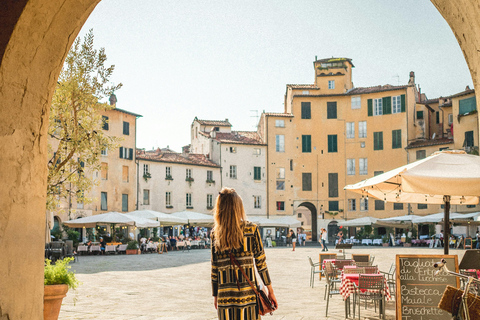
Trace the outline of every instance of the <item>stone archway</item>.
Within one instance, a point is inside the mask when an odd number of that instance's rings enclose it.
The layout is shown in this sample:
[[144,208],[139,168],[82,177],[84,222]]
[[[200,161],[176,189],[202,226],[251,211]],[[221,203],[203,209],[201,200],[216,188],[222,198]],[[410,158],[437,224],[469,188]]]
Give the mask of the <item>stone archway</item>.
[[[46,136],[49,106],[57,78],[68,50],[88,17],[100,0],[2,0],[0,5],[0,96],[0,175],[2,182],[0,189],[0,255],[5,262],[0,263],[0,273],[3,277],[0,283],[0,318],[21,319],[41,319],[43,304],[43,240],[46,232],[43,224],[45,220],[46,156],[47,141]],[[478,84],[480,63],[480,6],[477,0],[431,0],[450,26],[458,41],[470,70],[474,86]],[[480,95],[477,95],[477,105],[480,105]],[[316,234],[316,221],[312,225]]]
[[312,219],[311,223],[312,229],[311,241],[313,242],[317,242],[318,240],[318,234],[317,227],[318,229],[317,220],[318,220],[317,215],[317,210],[315,206],[310,202],[303,202],[297,207],[305,207],[310,210],[311,214],[311,219]]

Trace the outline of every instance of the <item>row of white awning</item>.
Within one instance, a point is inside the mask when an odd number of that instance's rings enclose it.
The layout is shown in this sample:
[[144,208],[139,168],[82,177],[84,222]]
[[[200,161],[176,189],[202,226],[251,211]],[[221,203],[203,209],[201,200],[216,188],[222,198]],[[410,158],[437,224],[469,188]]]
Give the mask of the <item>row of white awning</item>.
[[[127,213],[111,212],[85,217],[64,222],[65,226],[76,228],[82,227],[91,228],[101,224],[113,224],[123,226],[135,226],[139,228],[145,228],[165,226],[184,225],[190,225],[206,227],[212,227],[214,222],[212,215],[189,211],[182,211],[169,214],[150,210],[140,210]],[[273,220],[263,216],[252,216],[247,219],[262,227],[299,227],[302,223],[291,216],[284,216]]]

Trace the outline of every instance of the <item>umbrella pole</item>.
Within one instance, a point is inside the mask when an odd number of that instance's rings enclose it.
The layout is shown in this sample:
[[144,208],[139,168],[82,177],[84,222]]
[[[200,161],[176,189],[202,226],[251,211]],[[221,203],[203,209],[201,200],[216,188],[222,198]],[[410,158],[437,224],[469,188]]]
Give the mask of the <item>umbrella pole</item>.
[[443,196],[444,204],[444,226],[443,230],[444,230],[443,234],[444,240],[443,238],[444,246],[444,254],[447,255],[449,254],[449,240],[450,236],[449,223],[450,200],[452,198],[448,195]]

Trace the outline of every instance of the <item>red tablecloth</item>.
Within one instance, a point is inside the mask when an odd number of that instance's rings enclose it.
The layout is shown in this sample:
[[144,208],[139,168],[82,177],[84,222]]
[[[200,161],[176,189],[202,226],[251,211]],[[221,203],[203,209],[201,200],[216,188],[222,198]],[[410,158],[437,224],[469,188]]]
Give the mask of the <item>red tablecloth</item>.
[[[323,261],[322,266],[322,270],[325,269],[326,264],[327,262],[331,262],[335,267],[336,265],[337,260],[338,260],[340,259],[326,259],[324,260]],[[349,261],[351,263],[355,261],[353,260],[340,260],[342,261]]]
[[[359,274],[342,274],[342,280],[340,290],[340,294],[344,297],[342,298],[347,299],[355,290],[355,288],[354,283],[357,287],[358,286],[359,280]],[[391,297],[389,291],[387,283],[385,277],[384,278],[384,284],[383,293],[387,300],[390,300]],[[376,290],[368,290],[368,292],[376,292]]]

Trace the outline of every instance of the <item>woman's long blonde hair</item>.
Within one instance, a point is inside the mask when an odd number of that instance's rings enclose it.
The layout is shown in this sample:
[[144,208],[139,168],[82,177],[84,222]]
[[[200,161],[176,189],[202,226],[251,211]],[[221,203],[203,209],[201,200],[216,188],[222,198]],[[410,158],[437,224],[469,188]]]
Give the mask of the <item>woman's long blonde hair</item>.
[[234,249],[237,249],[243,245],[243,229],[246,216],[241,197],[237,194],[233,188],[224,187],[217,196],[214,214],[214,227],[213,231],[214,237],[214,245],[217,252],[221,252]]

